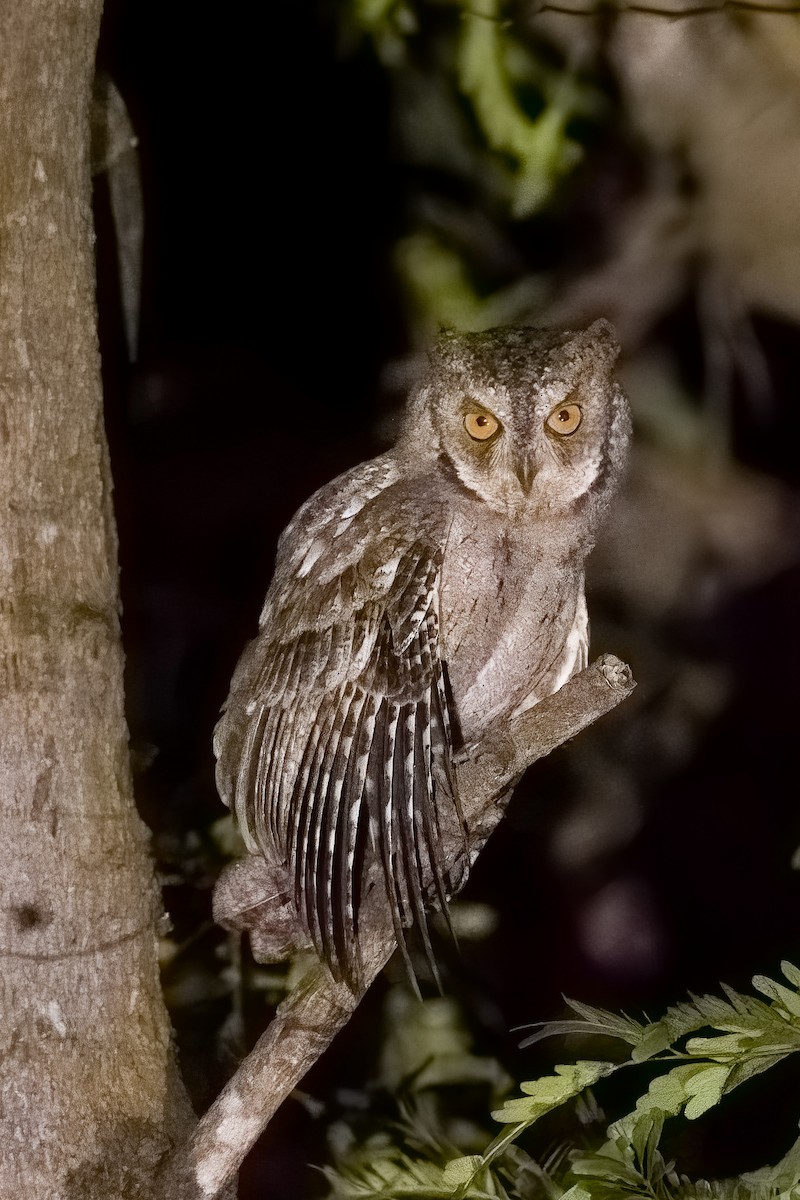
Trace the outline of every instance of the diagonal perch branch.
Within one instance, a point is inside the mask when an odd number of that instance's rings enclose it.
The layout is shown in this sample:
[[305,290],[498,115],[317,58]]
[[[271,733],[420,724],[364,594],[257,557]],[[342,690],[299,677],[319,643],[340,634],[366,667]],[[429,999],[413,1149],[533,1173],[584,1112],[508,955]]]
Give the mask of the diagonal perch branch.
[[[336,982],[323,964],[317,963],[281,1003],[270,1025],[188,1139],[168,1161],[160,1178],[158,1195],[168,1200],[211,1200],[219,1195],[284,1099],[295,1087],[349,1019],[361,999],[345,983]],[[463,843],[458,837],[442,841],[444,870],[465,882],[469,868],[502,815],[513,788],[527,768],[620,703],[636,687],[629,668],[613,655],[604,655],[549,697],[488,733],[478,747],[467,747],[457,766],[459,790],[470,839],[469,861],[465,863]],[[365,991],[393,954],[396,943],[381,886],[368,881],[359,922]],[[262,860],[250,856],[233,870],[248,876],[251,887],[268,869]]]

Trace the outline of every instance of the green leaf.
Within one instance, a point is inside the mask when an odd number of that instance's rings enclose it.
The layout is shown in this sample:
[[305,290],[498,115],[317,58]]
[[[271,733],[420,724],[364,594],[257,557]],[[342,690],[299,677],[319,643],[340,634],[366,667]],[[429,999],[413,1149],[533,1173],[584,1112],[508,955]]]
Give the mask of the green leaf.
[[373,39],[378,56],[387,65],[398,66],[404,59],[405,39],[417,30],[417,20],[412,6],[400,0],[352,0],[351,9],[356,25]]
[[800,991],[800,969],[784,959],[781,963],[781,970],[787,980],[792,984]]
[[686,1045],[686,1052],[693,1057],[711,1058],[718,1062],[722,1062],[742,1056],[752,1047],[754,1039],[749,1035],[741,1033],[730,1033],[712,1037],[699,1037],[690,1039]]
[[624,1186],[629,1189],[637,1190],[642,1181],[641,1174],[619,1157],[611,1154],[600,1152],[592,1154],[582,1155],[574,1159],[571,1165],[572,1173],[583,1177],[610,1182]]
[[520,1043],[520,1048],[524,1048],[551,1036],[562,1036],[570,1034],[603,1036],[625,1041],[634,1046],[639,1044],[647,1027],[623,1014],[616,1014],[603,1009],[587,1005],[565,997],[566,1004],[582,1018],[578,1020],[567,1019],[540,1023],[540,1027],[536,1033],[531,1035]]
[[699,1068],[694,1064],[686,1064],[675,1068],[653,1080],[650,1084],[647,1093],[637,1101],[636,1110],[643,1111],[651,1108],[658,1109],[667,1115],[677,1115],[689,1099],[688,1083]]
[[443,1182],[446,1186],[450,1186],[454,1191],[458,1188],[470,1183],[474,1177],[485,1165],[483,1157],[479,1155],[472,1155],[451,1160],[445,1166],[443,1176]]
[[655,1164],[663,1164],[663,1160],[658,1151],[658,1146],[663,1129],[664,1121],[664,1113],[658,1109],[652,1109],[637,1115],[633,1123],[630,1138],[630,1143],[636,1156],[643,1165],[648,1176],[652,1173],[652,1169]]
[[[691,1001],[671,1006],[662,1019],[646,1028],[639,1043],[632,1052],[632,1061],[641,1062],[662,1052],[687,1035],[710,1027],[719,1031],[721,1036],[692,1038],[687,1043],[685,1052],[694,1057],[713,1057],[720,1061],[742,1063],[749,1055],[761,1059],[776,1053],[786,1055],[800,1048],[800,995],[771,980],[758,976],[753,981],[755,986],[773,1001],[769,1004],[757,998],[745,996],[722,984],[726,999],[713,996],[692,996]],[[738,1071],[737,1077],[744,1078],[744,1072]]]
[[644,1031],[641,1040],[634,1048],[631,1055],[632,1061],[636,1063],[643,1062],[656,1055],[660,1054],[669,1047],[674,1039],[670,1030],[665,1022],[661,1021],[650,1024]]
[[761,975],[753,977],[753,986],[760,992],[776,1002],[778,1010],[784,1012],[788,1020],[800,1024],[800,995],[795,991],[791,991],[781,984]]
[[562,72],[551,88],[543,109],[534,121],[526,115],[516,98],[507,60],[509,38],[501,13],[501,0],[471,0],[463,5],[462,31],[457,50],[457,67],[460,91],[470,100],[478,124],[489,147],[513,160],[511,207],[513,217],[524,218],[539,210],[550,197],[557,180],[575,165],[582,153],[580,146],[566,135],[569,119],[582,107],[583,94],[576,81]]
[[546,1076],[534,1081],[523,1082],[520,1087],[526,1098],[515,1098],[505,1102],[503,1108],[492,1113],[494,1119],[503,1123],[517,1122],[531,1124],[541,1116],[562,1104],[616,1069],[614,1063],[583,1060],[571,1065],[557,1066],[554,1075]]
[[634,1044],[638,1042],[645,1028],[642,1024],[624,1014],[618,1014],[571,999],[565,998],[568,1005],[586,1021],[593,1022],[608,1032],[608,1036],[619,1037]]
[[627,1134],[636,1119],[637,1114],[658,1110],[668,1116],[676,1116],[684,1109],[687,1118],[694,1119],[718,1102],[723,1093],[730,1070],[730,1066],[709,1062],[683,1064],[652,1080],[646,1094],[637,1101],[635,1113],[612,1125],[609,1135],[615,1130]]
[[[690,1002],[682,1002],[670,1007],[659,1023],[668,1033],[671,1042],[709,1026],[729,1031],[737,1031],[755,1028],[761,1029],[763,1024],[756,1024],[755,1013],[747,1010],[744,997],[730,992],[728,1001],[712,995],[692,996]],[[769,1006],[761,1005],[768,1020]]]
[[695,1119],[719,1102],[723,1094],[730,1070],[729,1066],[709,1064],[699,1068],[697,1072],[687,1080],[687,1088],[688,1098],[685,1109],[687,1119]]
[[[492,1115],[504,1126],[483,1154],[453,1158],[444,1166],[417,1158],[421,1149],[433,1158],[442,1145],[427,1137],[413,1141],[414,1158],[389,1145],[362,1147],[360,1160],[328,1174],[341,1200],[505,1200],[547,1196],[552,1200],[800,1200],[800,1140],[777,1165],[728,1180],[690,1181],[665,1160],[659,1146],[666,1118],[696,1119],[716,1105],[733,1088],[800,1049],[800,994],[783,984],[757,975],[753,982],[765,999],[740,994],[722,984],[723,996],[700,995],[670,1008],[661,1021],[645,1025],[569,1000],[577,1019],[543,1025],[542,1030],[599,1033],[626,1041],[632,1046],[631,1063],[667,1051],[665,1065],[629,1114],[608,1126],[605,1142],[595,1151],[572,1151],[568,1174],[563,1168],[561,1151],[542,1167],[512,1143],[539,1118],[580,1095],[604,1077],[632,1064],[582,1060],[555,1068],[553,1073],[520,1085],[520,1093]],[[800,969],[783,963],[783,974],[793,988],[800,984]],[[511,1181],[508,1194],[500,1180]]]

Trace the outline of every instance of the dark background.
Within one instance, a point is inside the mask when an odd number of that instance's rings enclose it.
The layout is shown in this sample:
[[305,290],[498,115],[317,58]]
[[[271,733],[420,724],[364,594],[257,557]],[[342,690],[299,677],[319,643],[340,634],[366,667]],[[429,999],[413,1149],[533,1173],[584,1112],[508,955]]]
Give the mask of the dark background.
[[[206,1105],[233,1066],[218,1039],[230,1002],[219,982],[218,936],[209,926],[211,884],[222,860],[207,831],[223,811],[214,789],[211,734],[236,658],[255,628],[279,533],[301,501],[326,480],[381,448],[378,423],[387,415],[380,370],[409,347],[402,300],[391,269],[390,249],[404,226],[411,177],[393,155],[389,127],[389,83],[367,47],[340,54],[335,23],[310,4],[251,5],[112,0],[107,4],[98,58],[124,95],[140,144],[146,218],[141,333],[137,362],[126,360],[106,184],[96,184],[100,328],[119,527],[129,718],[141,809],[152,830],[177,944],[192,946],[194,983],[173,1010],[184,1069],[198,1106]],[[515,1057],[513,1025],[559,1015],[562,994],[650,1015],[691,990],[715,990],[720,978],[745,989],[753,972],[775,973],[780,957],[796,958],[798,889],[788,864],[798,835],[795,773],[798,568],[792,566],[717,607],[712,619],[676,621],[664,634],[665,646],[728,665],[735,683],[730,700],[701,736],[688,766],[648,784],[647,820],[629,844],[575,873],[560,872],[544,851],[570,781],[569,750],[563,750],[524,787],[473,874],[467,895],[495,905],[503,917],[496,937],[457,956],[443,947],[451,988],[463,1002],[480,1048],[503,1058],[521,1079],[541,1072],[533,1051]],[[323,1112],[289,1100],[242,1172],[242,1195],[272,1200],[317,1195],[322,1182],[305,1164],[324,1161],[324,1122],[339,1111],[336,1087],[361,1085],[373,1070],[382,983],[303,1087],[328,1105]],[[764,1103],[757,1081],[709,1118],[693,1152],[705,1173],[743,1171],[781,1153],[789,1144],[797,1113],[771,1102],[759,1125],[752,1112]],[[774,364],[775,400],[767,425],[738,408],[736,438],[742,457],[796,485],[795,329],[765,319],[759,328]],[[629,890],[644,951],[604,965],[588,954],[579,934],[593,898],[615,883]],[[697,367],[697,330],[693,306],[687,302],[662,333],[679,348],[688,375]],[[638,644],[614,612],[600,616],[594,648],[626,655]],[[636,660],[639,713],[658,712],[658,686]],[[255,1038],[269,1013],[256,996],[246,1011],[247,1037]],[[566,243],[567,217],[535,251],[542,260]],[[610,717],[611,737],[624,745],[626,715]],[[798,1084],[787,1068],[785,1092]]]

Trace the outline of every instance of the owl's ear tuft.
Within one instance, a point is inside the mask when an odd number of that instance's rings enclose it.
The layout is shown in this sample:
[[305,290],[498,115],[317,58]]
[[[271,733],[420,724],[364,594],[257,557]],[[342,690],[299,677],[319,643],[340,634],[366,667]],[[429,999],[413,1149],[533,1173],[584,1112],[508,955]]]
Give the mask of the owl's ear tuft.
[[614,328],[610,322],[604,318],[600,318],[577,336],[586,342],[609,369],[613,366],[619,356],[621,348]]

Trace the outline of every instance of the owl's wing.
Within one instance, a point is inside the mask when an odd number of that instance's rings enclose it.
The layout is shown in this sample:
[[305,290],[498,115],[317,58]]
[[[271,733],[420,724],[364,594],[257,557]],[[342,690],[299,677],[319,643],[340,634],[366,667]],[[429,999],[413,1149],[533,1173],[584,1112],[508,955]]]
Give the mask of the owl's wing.
[[425,918],[425,902],[435,894],[444,908],[449,881],[443,876],[436,847],[442,823],[463,829],[452,764],[452,715],[445,666],[439,652],[439,581],[442,553],[422,537],[399,539],[395,529],[388,538],[376,540],[366,557],[334,571],[322,561],[307,575],[277,572],[262,618],[262,630],[243,657],[216,737],[221,791],[234,808],[249,847],[287,862],[294,880],[296,905],[318,950],[336,974],[355,982],[358,975],[356,934],[359,885],[370,845],[381,864],[397,940],[411,969],[402,929],[416,922],[435,972]]

